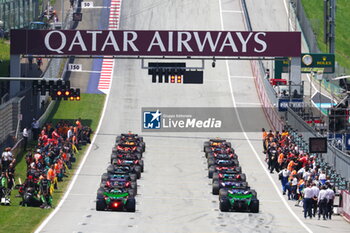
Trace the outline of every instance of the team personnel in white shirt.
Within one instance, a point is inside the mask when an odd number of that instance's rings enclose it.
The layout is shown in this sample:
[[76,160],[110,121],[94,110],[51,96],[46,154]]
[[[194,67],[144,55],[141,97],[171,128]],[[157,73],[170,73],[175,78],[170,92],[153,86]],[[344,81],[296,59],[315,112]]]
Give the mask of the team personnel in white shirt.
[[314,192],[311,188],[310,184],[308,183],[306,188],[304,190],[303,206],[304,208],[304,218],[306,219],[308,215],[312,220],[312,198],[314,198]]
[[318,187],[315,183],[313,183],[311,188],[313,192],[314,197],[313,197],[312,201],[313,217],[316,217],[318,202],[317,204],[318,200],[317,202],[318,195],[320,191]]
[[329,183],[327,190],[326,189],[327,195],[327,213],[326,215],[328,219],[331,219],[331,216],[333,212],[333,206],[335,195],[334,191],[333,190],[331,185]]
[[320,216],[323,215],[323,220],[326,220],[327,208],[328,198],[327,200],[328,195],[326,189],[327,188],[323,185],[321,188],[321,189],[318,196],[318,200],[319,210],[318,219],[320,219]]

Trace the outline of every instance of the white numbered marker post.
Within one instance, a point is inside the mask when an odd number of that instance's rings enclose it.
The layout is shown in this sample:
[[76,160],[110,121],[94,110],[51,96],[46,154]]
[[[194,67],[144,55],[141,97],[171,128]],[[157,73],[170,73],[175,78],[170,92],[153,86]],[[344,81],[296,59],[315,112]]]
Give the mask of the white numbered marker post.
[[84,2],[86,1],[82,2],[82,8],[93,8],[94,7],[94,3],[90,1]]
[[82,71],[82,64],[68,64],[68,71]]

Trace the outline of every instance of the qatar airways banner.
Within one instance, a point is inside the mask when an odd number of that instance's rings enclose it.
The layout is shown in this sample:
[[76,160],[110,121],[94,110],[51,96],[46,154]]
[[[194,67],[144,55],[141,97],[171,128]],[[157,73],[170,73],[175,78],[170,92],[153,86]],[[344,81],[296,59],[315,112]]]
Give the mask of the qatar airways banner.
[[237,56],[260,57],[300,57],[301,53],[301,32],[266,32],[258,31],[254,32],[224,31],[121,31],[75,30],[11,30],[11,54],[55,55],[102,55],[117,56],[121,55],[136,56]]

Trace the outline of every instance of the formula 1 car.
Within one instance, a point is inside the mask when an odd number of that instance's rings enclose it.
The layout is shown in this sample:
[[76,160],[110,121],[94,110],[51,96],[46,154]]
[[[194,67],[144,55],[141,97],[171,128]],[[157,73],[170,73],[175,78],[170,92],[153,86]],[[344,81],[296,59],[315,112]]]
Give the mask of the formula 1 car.
[[122,211],[135,212],[136,208],[136,199],[125,190],[123,189],[103,189],[99,188],[97,193],[96,208],[97,211],[110,210],[117,210]]
[[141,157],[143,152],[143,151],[141,147],[134,145],[126,144],[122,143],[118,143],[112,150],[112,154],[122,153],[125,152],[129,152],[141,154]]
[[[114,164],[122,165],[125,164],[130,165],[134,164],[135,165],[139,165],[141,168],[141,172],[143,172],[144,168],[144,164],[143,160],[133,153],[120,153],[116,154],[112,154],[111,157],[111,163]],[[125,162],[121,162],[124,161],[125,159]]]
[[227,152],[221,152],[213,151],[215,152],[210,152],[207,157],[208,161],[211,159],[238,159],[238,157],[235,153]]
[[225,167],[232,166],[238,166],[239,164],[238,160],[236,159],[209,159],[208,162],[208,168],[212,166],[227,166]]
[[204,152],[210,152],[214,150],[216,148],[221,148],[225,149],[226,148],[231,148],[231,143],[226,141],[227,140],[221,139],[211,139],[208,141],[204,142]]
[[214,166],[210,166],[208,170],[208,176],[209,178],[213,178],[213,176],[214,172],[221,173],[239,174],[243,171],[242,170],[240,166],[228,166],[230,167],[222,166],[216,166],[212,165]]
[[[253,213],[258,213],[259,211],[259,201],[256,194],[255,190],[253,190],[248,188],[242,189],[238,188],[236,189],[224,190],[222,188],[220,191],[219,197],[220,205],[220,209],[222,212],[235,211],[249,211]],[[223,192],[221,192],[221,190],[223,190]]]
[[233,153],[233,155],[235,151],[234,150],[232,147],[228,147],[224,144],[222,145],[221,145],[217,147],[208,147],[205,152],[205,155],[207,159],[209,155],[210,156],[211,153],[228,154]]
[[212,186],[212,193],[213,195],[217,195],[219,194],[219,190],[224,189],[242,188],[246,188],[248,187],[248,183],[247,182],[243,182],[230,179],[225,179],[221,180],[214,180]]
[[240,174],[234,173],[216,172],[214,173],[213,174],[213,183],[216,180],[230,179],[236,181],[240,181],[245,182],[246,180],[246,175],[244,173]]
[[123,165],[112,165],[112,164],[107,167],[107,174],[108,176],[113,175],[121,175],[125,177],[130,177],[131,182],[132,181],[134,181],[137,179],[137,175],[133,169],[129,166]]
[[[114,159],[112,162],[113,165],[121,166],[125,165],[129,166],[134,173],[136,173],[138,179],[141,178],[141,177],[143,162],[142,160],[136,160],[118,159]],[[142,163],[142,167],[141,165]]]
[[146,147],[145,143],[143,141],[143,137],[139,136],[137,135],[139,134],[134,134],[128,133],[130,134],[121,134],[121,135],[116,137],[116,145],[121,144],[126,144],[140,146],[138,147],[142,148],[142,152],[144,152]]
[[140,153],[134,152],[119,152],[117,153],[112,153],[111,156],[111,164],[114,159],[128,159],[141,160],[142,156]]
[[105,180],[101,180],[101,182],[100,187],[105,189],[109,188],[120,189],[126,189],[128,193],[132,196],[137,195],[137,185],[136,181],[131,181],[126,177],[115,176],[113,175],[114,176],[110,176]]

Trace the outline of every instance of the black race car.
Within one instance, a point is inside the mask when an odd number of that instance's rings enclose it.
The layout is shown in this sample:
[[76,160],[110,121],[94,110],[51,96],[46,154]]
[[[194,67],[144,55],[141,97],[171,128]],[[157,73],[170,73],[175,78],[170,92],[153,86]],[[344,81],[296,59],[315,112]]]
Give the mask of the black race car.
[[246,181],[246,175],[244,173],[240,174],[234,173],[216,172],[214,173],[213,174],[213,183],[216,180],[229,179],[237,181]]
[[125,152],[129,152],[141,154],[141,157],[143,152],[142,148],[136,145],[127,144],[123,143],[118,143],[120,144],[115,145],[112,150],[112,154],[122,153]]
[[238,181],[231,179],[224,179],[220,180],[214,180],[212,186],[212,192],[214,195],[218,195],[219,194],[219,190],[224,189],[241,188],[246,188],[248,187],[248,183],[246,182]]
[[231,143],[226,141],[227,140],[221,139],[211,139],[208,141],[204,142],[204,152],[208,153],[213,151],[217,148],[225,149],[230,148],[231,148]]
[[254,213],[258,213],[259,211],[259,199],[258,201],[257,196],[256,191],[249,188],[237,188],[233,189],[229,189],[229,190],[224,189],[220,189],[219,199],[220,203],[219,205],[220,209],[222,212],[234,211],[248,211]]
[[111,156],[111,164],[114,159],[126,159],[141,160],[142,156],[140,153],[134,152],[119,152],[117,153],[112,153]]
[[132,181],[131,182],[130,177],[126,176],[114,175],[109,176],[106,174],[107,175],[107,179],[104,178],[106,177],[102,177],[100,187],[104,189],[111,188],[118,189],[122,188],[127,190],[128,193],[132,196],[137,195],[137,185],[136,181]]
[[226,166],[224,167],[233,166],[238,166],[239,164],[238,160],[236,159],[209,159],[208,162],[208,168],[212,166]]
[[214,171],[215,172],[235,174],[239,174],[242,173],[242,170],[240,166],[218,166],[212,165],[214,166],[210,166],[208,170],[208,176],[209,178],[213,178]]
[[108,189],[99,188],[97,192],[96,206],[96,210],[98,211],[109,210],[117,210],[122,211],[135,212],[136,208],[136,201],[134,197],[135,196],[130,195],[125,189],[121,189],[107,188]]
[[235,152],[233,148],[225,146],[227,145],[225,144],[215,147],[211,147],[207,148],[207,149],[205,153],[206,158],[207,158],[212,154],[210,153],[225,154],[229,154],[233,153],[234,154]]
[[136,173],[138,179],[142,177],[141,176],[143,165],[143,160],[139,160],[123,159],[114,159],[112,162],[113,165],[121,166],[125,165],[130,167],[132,172]]
[[212,152],[208,153],[208,157],[207,155],[208,162],[210,159],[238,159],[238,156],[234,153],[221,151],[219,152]]
[[118,175],[129,176],[131,181],[135,181],[137,179],[137,175],[135,171],[134,171],[132,167],[125,165],[112,165],[112,164],[107,167],[107,174],[108,176],[113,175]]
[[143,140],[143,137],[139,136],[137,135],[139,134],[134,134],[128,133],[130,134],[121,134],[121,135],[116,137],[115,146],[116,144],[116,146],[121,144],[137,146],[137,147],[141,148],[142,152],[144,152],[146,147],[146,146]]

